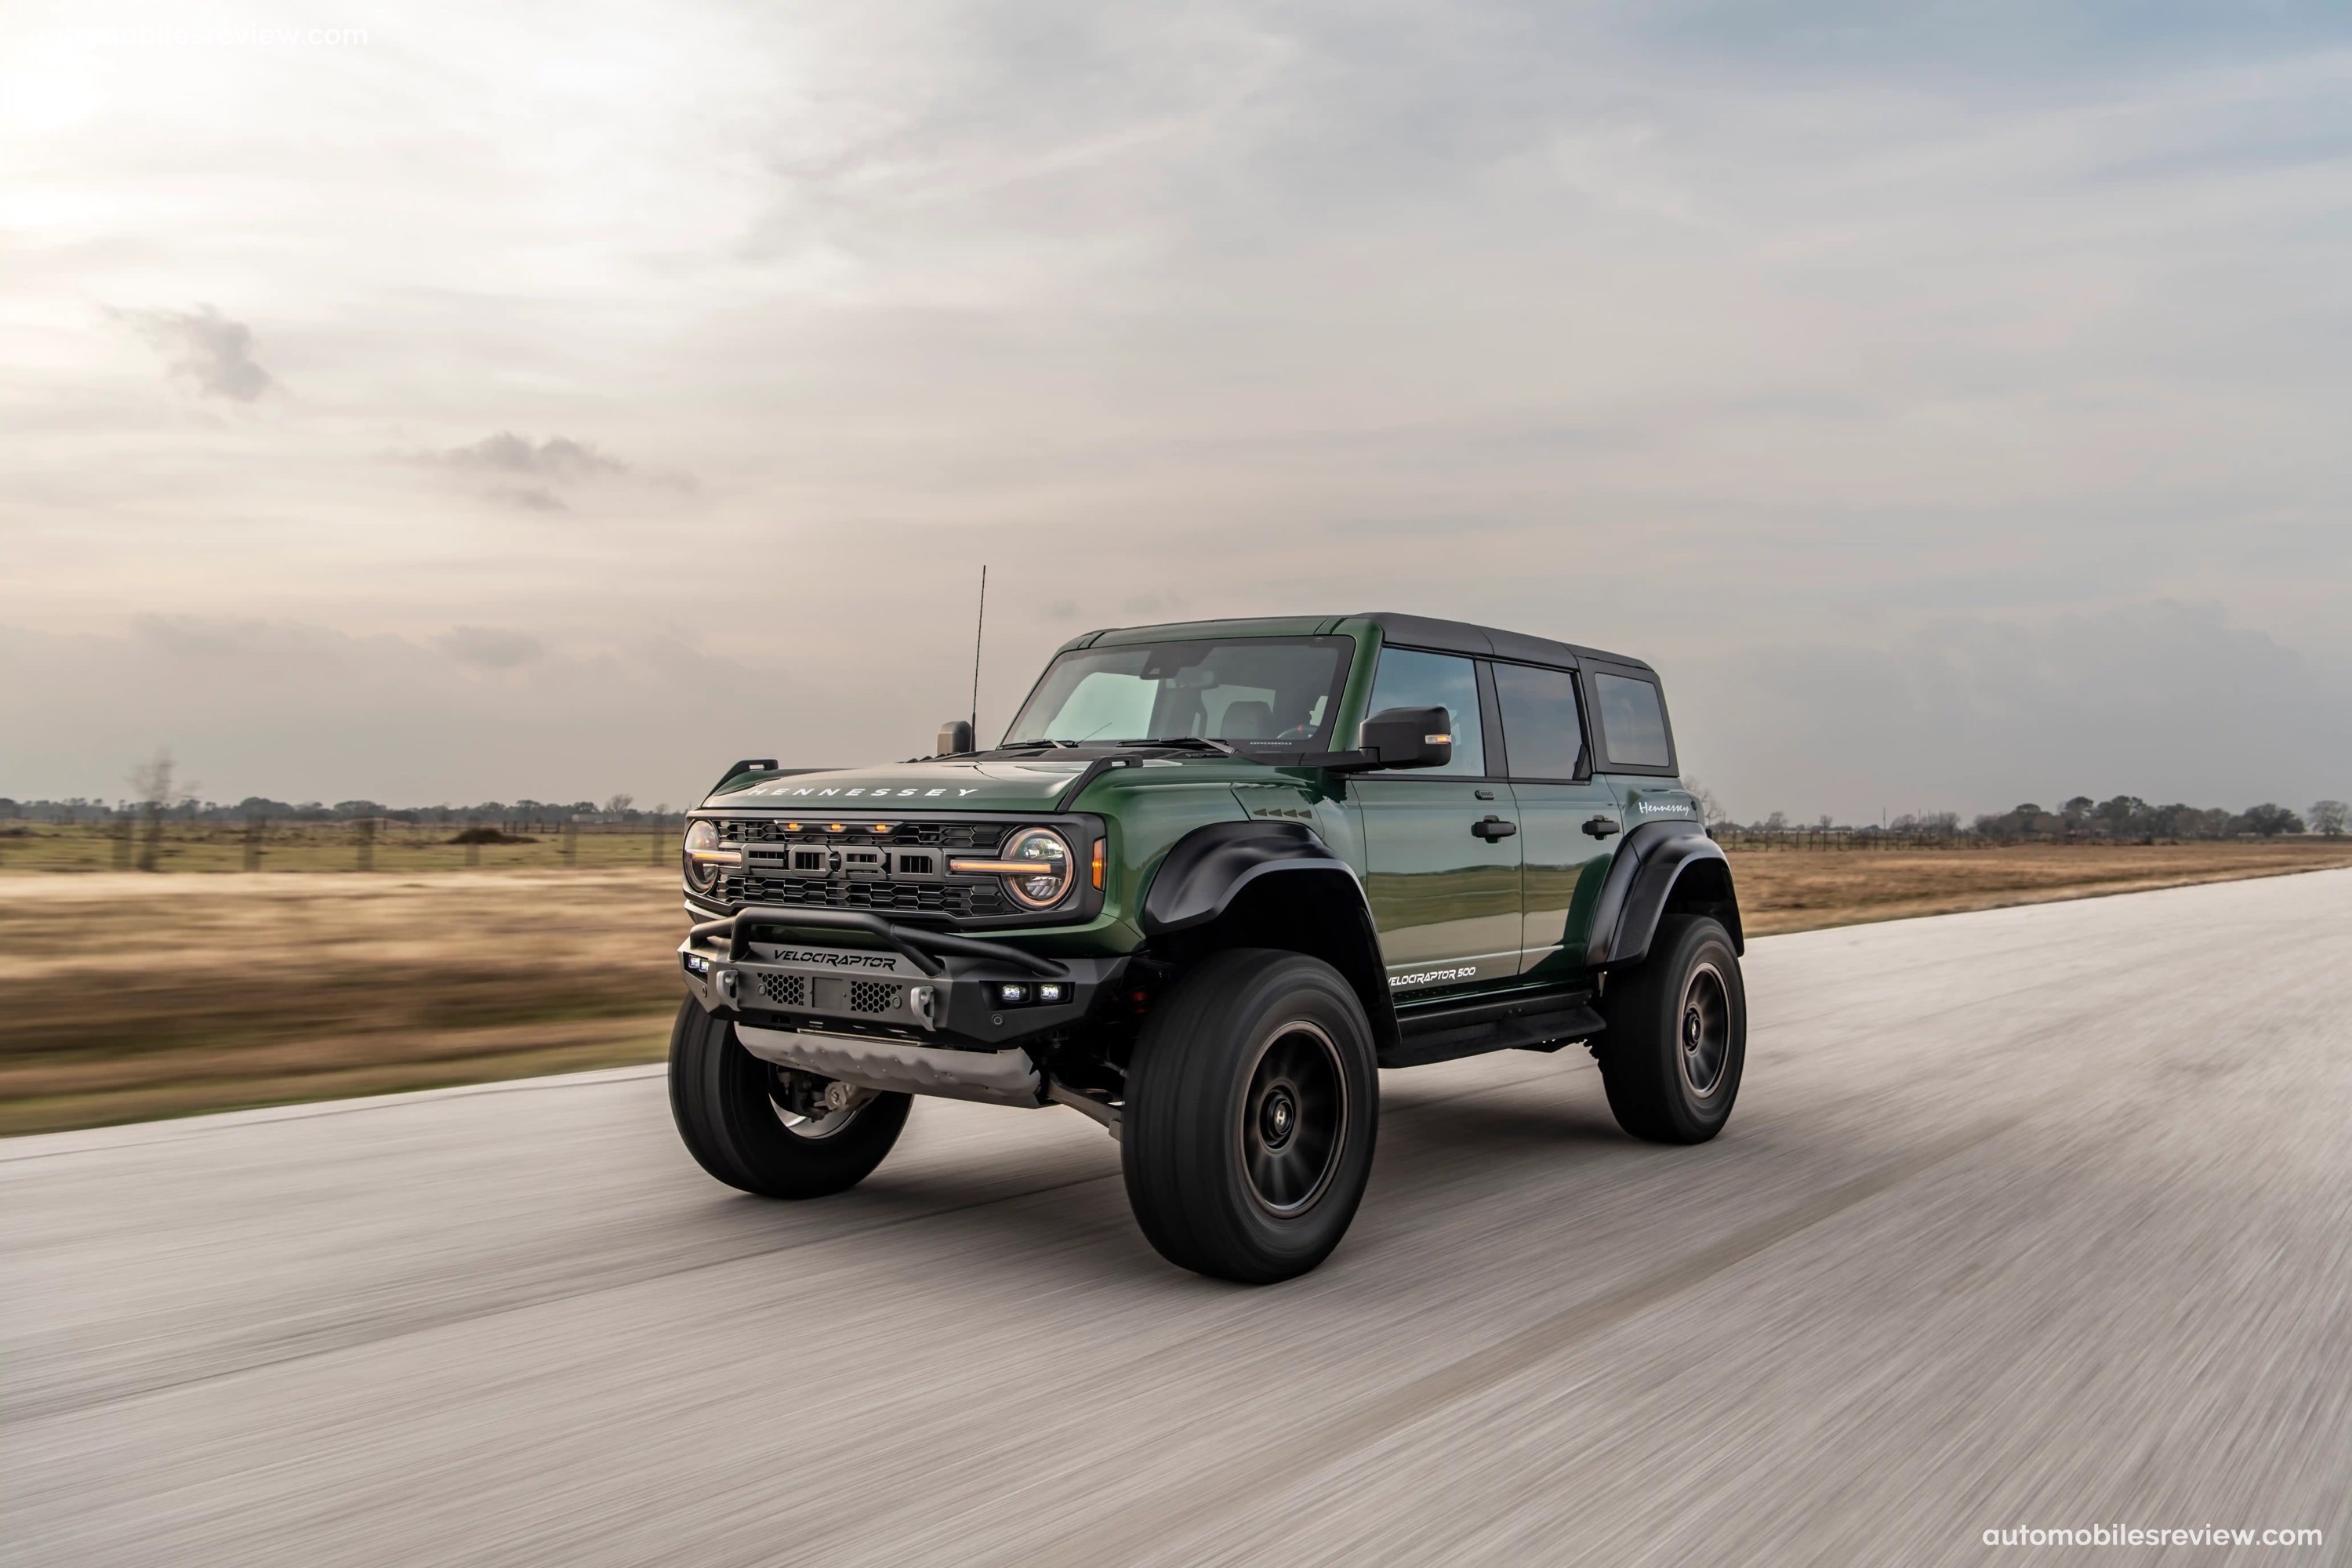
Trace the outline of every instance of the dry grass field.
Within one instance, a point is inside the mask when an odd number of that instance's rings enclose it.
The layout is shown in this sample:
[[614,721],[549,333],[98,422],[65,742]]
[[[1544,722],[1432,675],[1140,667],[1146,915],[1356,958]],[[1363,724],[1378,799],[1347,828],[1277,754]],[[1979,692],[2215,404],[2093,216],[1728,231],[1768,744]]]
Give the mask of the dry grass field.
[[431,876],[294,874],[23,876],[0,879],[0,1134],[645,1061],[659,1054],[677,994],[672,952],[684,929],[673,872],[452,872]]
[[2352,837],[2345,838],[2142,845],[2046,845],[1972,850],[1811,851],[1786,849],[1733,852],[1731,856],[1747,934],[1752,937],[1794,931],[2352,866]]
[[[677,994],[670,955],[685,924],[669,868],[400,870],[388,854],[372,877],[336,871],[167,876],[107,872],[0,877],[0,1133],[16,1133],[238,1107],[460,1083],[658,1058]],[[2352,840],[1885,852],[1741,851],[1733,858],[1750,935],[2352,864]]]

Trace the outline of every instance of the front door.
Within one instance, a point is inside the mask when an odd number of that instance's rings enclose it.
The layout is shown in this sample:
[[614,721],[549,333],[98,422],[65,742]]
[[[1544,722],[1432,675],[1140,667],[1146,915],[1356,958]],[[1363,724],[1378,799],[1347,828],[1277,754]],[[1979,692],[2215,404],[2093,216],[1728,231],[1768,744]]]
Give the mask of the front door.
[[1506,755],[1521,825],[1525,906],[1521,970],[1532,979],[1566,982],[1580,975],[1593,909],[1623,825],[1619,800],[1594,773],[1573,672],[1496,662],[1492,668]]
[[1517,821],[1517,806],[1508,783],[1488,775],[1475,665],[1468,658],[1391,647],[1382,649],[1368,714],[1400,707],[1444,706],[1452,715],[1453,762],[1444,767],[1359,774],[1350,785],[1361,813],[1366,864],[1365,887],[1379,930],[1386,968],[1397,997],[1494,982],[1517,971],[1521,943],[1520,837],[1497,829]]

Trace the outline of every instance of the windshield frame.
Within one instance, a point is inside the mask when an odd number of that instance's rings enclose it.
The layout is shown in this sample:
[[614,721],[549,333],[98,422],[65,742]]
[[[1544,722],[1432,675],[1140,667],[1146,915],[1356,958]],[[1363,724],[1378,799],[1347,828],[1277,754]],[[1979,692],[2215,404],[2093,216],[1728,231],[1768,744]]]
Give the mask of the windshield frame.
[[1215,742],[1240,760],[1279,765],[1330,752],[1352,674],[1362,652],[1359,640],[1344,633],[1272,636],[1224,635],[1208,633],[1123,642],[1098,643],[1057,650],[1014,712],[995,749],[1017,748],[1022,754],[1039,754],[1039,749],[1051,747],[1051,752],[1133,752],[1153,741],[1182,742],[1182,736],[1137,737],[1108,736],[1079,741],[1013,740],[1063,662],[1130,652],[1146,653],[1185,646],[1226,647],[1247,645],[1328,647],[1337,655],[1328,689],[1323,695],[1323,718],[1312,737],[1290,742],[1229,740],[1220,737],[1192,737]]

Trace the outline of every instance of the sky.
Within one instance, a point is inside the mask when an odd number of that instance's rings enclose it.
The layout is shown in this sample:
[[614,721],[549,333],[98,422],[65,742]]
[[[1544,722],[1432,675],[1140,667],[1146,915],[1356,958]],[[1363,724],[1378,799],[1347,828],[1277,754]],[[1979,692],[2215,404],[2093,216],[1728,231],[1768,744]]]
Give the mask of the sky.
[[1741,818],[1993,810],[2082,793],[2231,805],[2352,795],[2352,17],[2325,5],[1257,5],[283,3],[81,7],[13,1],[0,28],[0,795],[112,797],[159,748],[212,799],[690,799],[740,755],[832,765],[915,754],[970,703],[976,579],[990,567],[981,729],[998,733],[1054,646],[1088,628],[1190,617],[1390,609],[1481,622],[1636,654],[1664,673],[1685,766]]

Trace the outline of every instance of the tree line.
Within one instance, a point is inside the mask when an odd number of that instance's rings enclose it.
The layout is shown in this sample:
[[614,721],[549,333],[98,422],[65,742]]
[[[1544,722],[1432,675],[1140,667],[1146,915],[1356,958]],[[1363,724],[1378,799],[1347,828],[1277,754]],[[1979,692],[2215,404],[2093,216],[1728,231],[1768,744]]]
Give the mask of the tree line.
[[2262,803],[2241,811],[2191,806],[2181,803],[2156,805],[2134,795],[2117,795],[2103,802],[2081,795],[2068,799],[2053,810],[2028,801],[2003,812],[1980,814],[1964,826],[1958,812],[1906,813],[1882,824],[1845,825],[1824,814],[1811,823],[1793,822],[1783,811],[1752,823],[1739,824],[1717,808],[1711,794],[1699,790],[1710,826],[1760,835],[1822,833],[1858,836],[1884,835],[1909,838],[1970,838],[1996,842],[2086,840],[2134,843],[2315,834],[2332,837],[2345,834],[2352,807],[2336,799],[2318,800],[2302,814],[2274,803]]
[[463,826],[473,823],[504,821],[623,823],[647,826],[680,819],[666,804],[639,809],[632,796],[621,793],[603,801],[546,802],[525,798],[510,802],[488,801],[468,805],[392,806],[370,800],[293,803],[253,795],[233,804],[188,797],[107,801],[84,797],[20,801],[0,796],[0,819],[53,823],[102,823],[121,820],[236,824],[257,820],[279,823],[330,823],[370,820],[420,825]]

